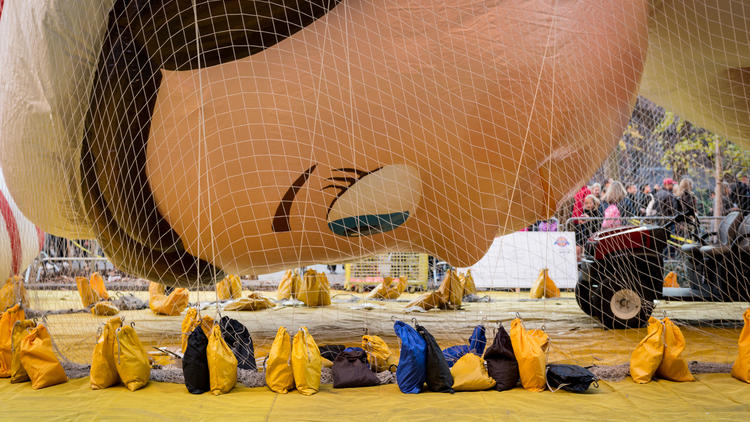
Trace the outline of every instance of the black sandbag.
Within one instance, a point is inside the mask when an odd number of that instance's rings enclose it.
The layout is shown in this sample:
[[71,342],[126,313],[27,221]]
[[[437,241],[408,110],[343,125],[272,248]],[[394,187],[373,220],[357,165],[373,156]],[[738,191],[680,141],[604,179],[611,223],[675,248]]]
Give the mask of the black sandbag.
[[332,372],[333,378],[333,388],[345,388],[374,386],[379,384],[379,380],[375,374],[369,367],[366,360],[367,356],[365,352],[360,350],[349,350],[340,352],[333,362]]
[[488,373],[497,383],[495,388],[499,391],[509,390],[516,387],[520,379],[518,364],[515,357],[510,337],[502,325],[499,325],[497,333],[492,343],[485,353],[484,358],[487,364]]
[[223,338],[235,356],[238,362],[238,368],[246,370],[256,370],[257,367],[254,355],[254,349],[253,342],[248,329],[240,322],[234,319],[225,316],[220,319],[220,326]]
[[416,330],[426,342],[426,380],[427,386],[430,391],[436,392],[453,393],[453,378],[443,353],[435,339],[423,326],[416,325]]
[[598,389],[598,379],[595,374],[583,367],[577,365],[561,364],[548,364],[546,376],[548,385],[553,391],[561,388],[567,391],[578,393],[582,393],[588,390],[589,387],[593,382]]
[[322,357],[332,362],[336,359],[338,355],[346,349],[346,345],[323,345],[319,346],[319,350]]
[[210,381],[207,357],[207,351],[208,339],[199,325],[189,336],[187,345],[182,362],[183,373],[186,387],[191,394],[201,394],[210,390]]

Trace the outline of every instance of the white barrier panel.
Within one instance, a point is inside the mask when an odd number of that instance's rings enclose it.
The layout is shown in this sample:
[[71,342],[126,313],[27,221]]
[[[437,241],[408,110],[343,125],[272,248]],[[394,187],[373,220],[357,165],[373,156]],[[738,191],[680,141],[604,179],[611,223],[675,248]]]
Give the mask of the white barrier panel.
[[470,268],[477,288],[530,288],[542,269],[548,268],[550,276],[559,288],[573,288],[577,281],[578,275],[576,259],[575,238],[574,232],[518,232],[496,238],[488,252],[480,261],[468,268],[462,268],[458,271],[465,271]]

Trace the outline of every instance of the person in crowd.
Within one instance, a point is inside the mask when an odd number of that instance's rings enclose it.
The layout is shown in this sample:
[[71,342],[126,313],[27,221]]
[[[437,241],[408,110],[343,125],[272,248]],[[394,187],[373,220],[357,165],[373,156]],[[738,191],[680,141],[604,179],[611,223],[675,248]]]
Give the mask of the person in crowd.
[[623,212],[619,209],[622,207],[622,203],[626,196],[626,191],[622,184],[618,181],[613,181],[603,198],[607,205],[603,213],[604,219],[602,223],[602,229],[607,229],[619,227],[623,224],[621,217]]
[[[693,192],[693,180],[687,177],[681,179],[679,184],[674,193],[675,199],[675,209],[676,213],[685,215],[691,218],[697,217],[697,200]],[[676,224],[677,233],[683,236],[687,236],[690,231],[689,223],[683,221]]]
[[588,218],[588,217],[595,218],[594,220],[577,220],[575,226],[576,238],[577,254],[579,257],[582,250],[583,245],[598,229],[600,223],[597,219],[603,217],[599,209],[600,203],[597,197],[592,194],[588,194],[583,200],[582,211],[579,217]]
[[671,217],[676,214],[675,199],[672,191],[674,184],[674,180],[670,178],[665,178],[662,183],[662,188],[655,195],[655,204],[654,208],[656,212],[656,215],[664,217]]
[[693,192],[693,181],[688,177],[683,177],[681,180],[677,188],[674,193],[676,199],[675,204],[675,208],[678,213],[693,215],[697,215],[697,200]]
[[574,196],[575,200],[572,211],[571,217],[575,218],[576,217],[581,217],[583,213],[584,205],[584,201],[587,196],[591,194],[591,192],[588,186],[584,185]]
[[626,196],[622,203],[622,207],[623,215],[627,217],[633,217],[638,215],[638,190],[635,184],[630,183],[626,185]]
[[647,209],[649,205],[654,198],[651,192],[651,188],[649,184],[643,184],[639,193],[637,197],[638,215],[641,216],[647,216]]
[[597,182],[595,183],[594,183],[589,187],[591,194],[595,196],[598,200],[601,200],[601,185]]

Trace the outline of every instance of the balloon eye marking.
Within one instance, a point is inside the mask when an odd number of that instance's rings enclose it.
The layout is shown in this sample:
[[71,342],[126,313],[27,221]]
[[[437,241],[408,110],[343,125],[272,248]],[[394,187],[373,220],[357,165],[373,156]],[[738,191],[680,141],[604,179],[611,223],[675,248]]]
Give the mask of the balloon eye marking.
[[295,198],[298,192],[307,181],[317,165],[313,165],[297,178],[288,189],[279,204],[272,222],[272,230],[275,232],[286,232],[291,231],[290,222],[291,209]]
[[330,184],[323,187],[322,189],[335,189],[338,191],[336,196],[328,207],[327,216],[329,215],[331,210],[336,202],[344,193],[361,179],[366,176],[376,172],[383,167],[379,167],[371,171],[368,171],[351,168],[339,168],[331,170],[334,172],[350,173],[356,176],[335,176],[324,179],[333,182],[342,182],[346,185],[334,184]]

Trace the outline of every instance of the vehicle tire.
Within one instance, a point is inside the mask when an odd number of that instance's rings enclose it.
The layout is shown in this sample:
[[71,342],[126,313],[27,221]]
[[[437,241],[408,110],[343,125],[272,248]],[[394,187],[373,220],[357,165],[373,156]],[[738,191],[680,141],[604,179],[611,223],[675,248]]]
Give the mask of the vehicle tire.
[[600,289],[601,295],[601,306],[599,318],[602,324],[609,329],[615,329],[638,328],[646,326],[649,318],[654,308],[654,302],[644,298],[635,290],[629,287],[614,284],[612,285],[602,285]]
[[575,295],[576,301],[579,307],[583,312],[592,317],[599,318],[599,316],[593,312],[598,307],[591,301],[597,298],[592,293],[592,288],[591,283],[587,280],[579,279],[575,287]]

